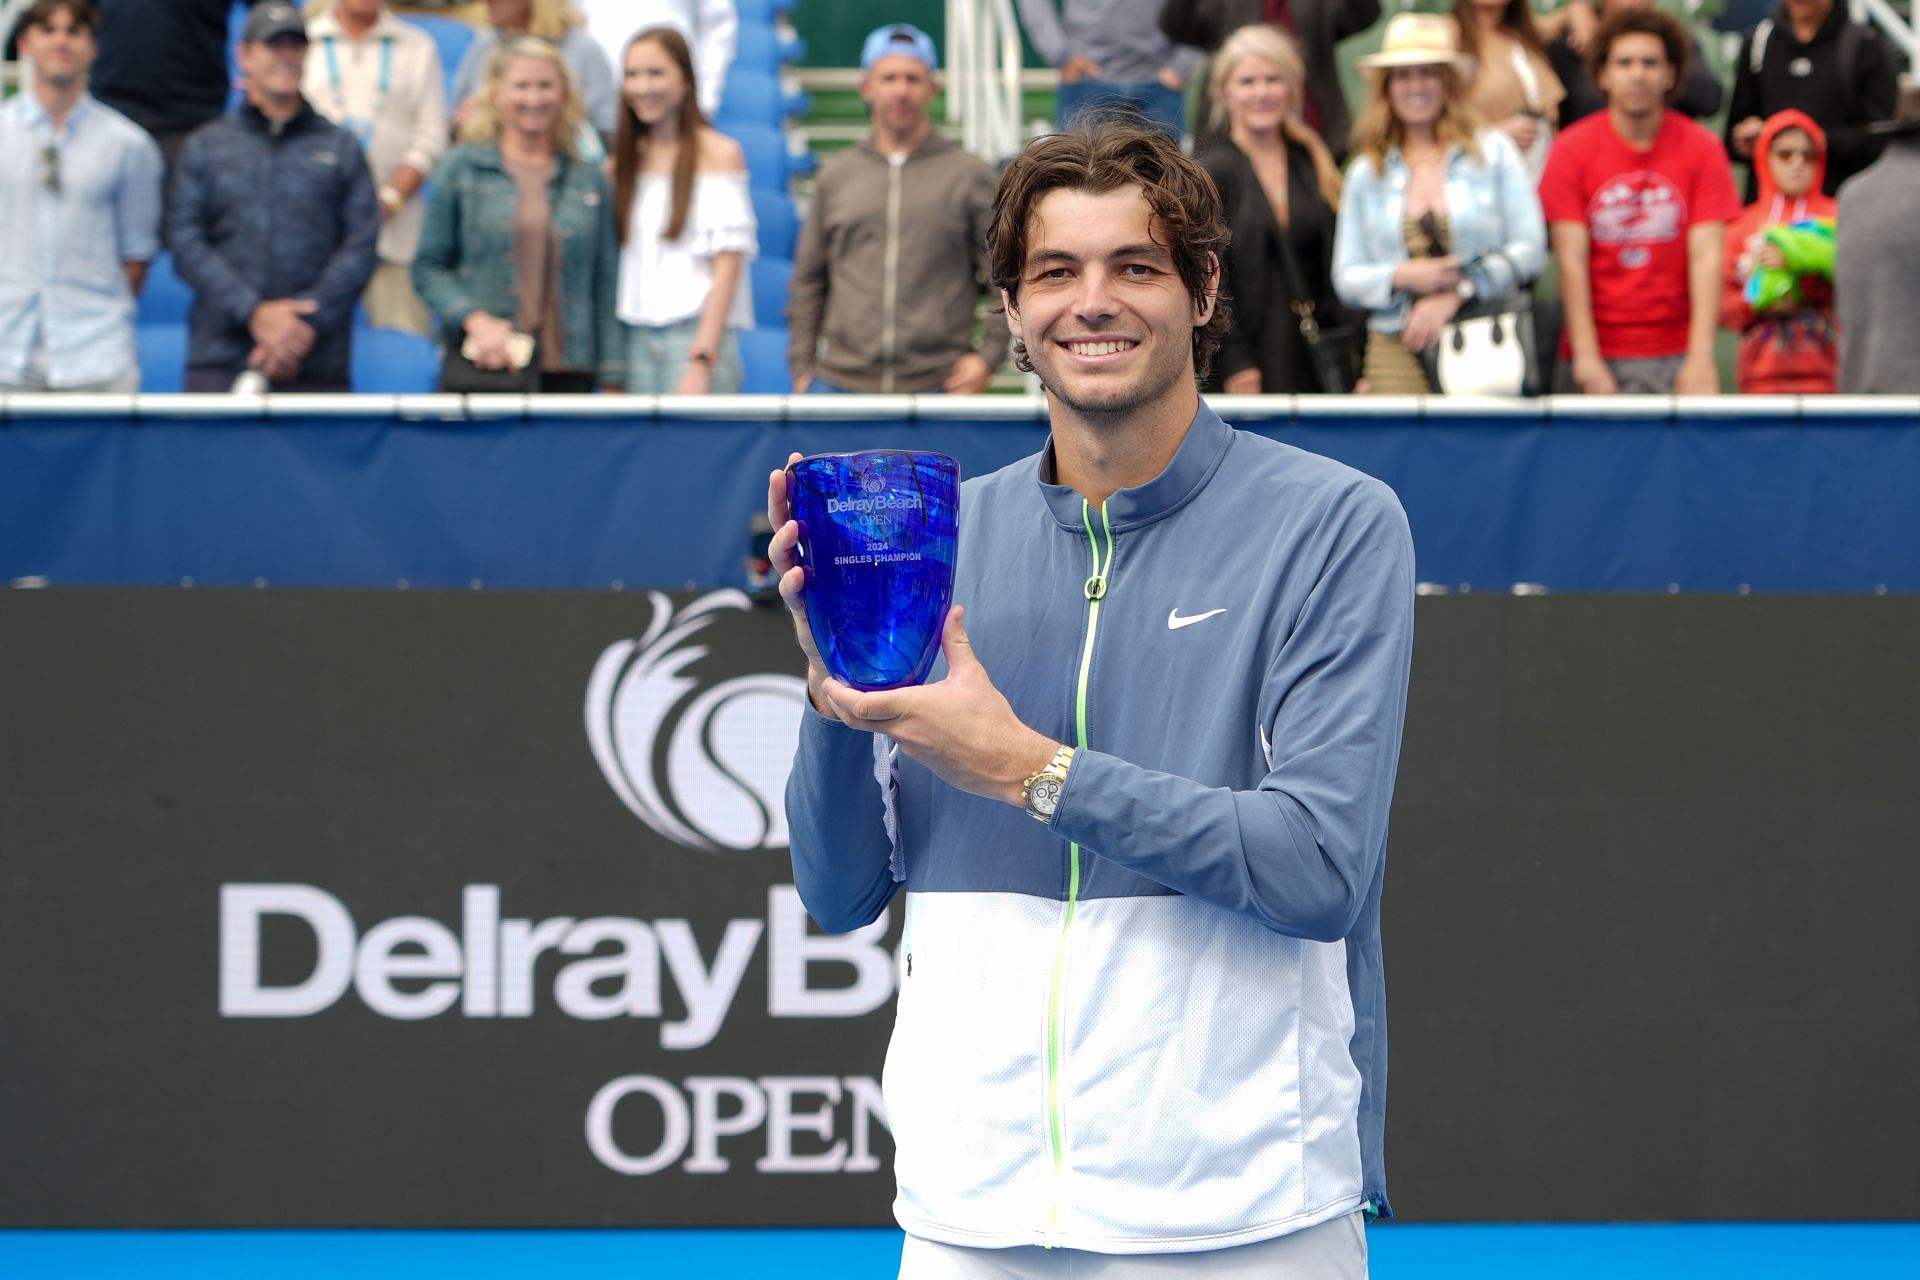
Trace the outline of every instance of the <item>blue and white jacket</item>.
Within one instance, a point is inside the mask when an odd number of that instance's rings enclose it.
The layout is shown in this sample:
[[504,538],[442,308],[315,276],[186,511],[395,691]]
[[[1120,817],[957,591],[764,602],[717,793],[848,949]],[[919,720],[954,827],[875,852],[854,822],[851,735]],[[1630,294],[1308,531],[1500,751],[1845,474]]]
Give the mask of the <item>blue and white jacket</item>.
[[976,653],[1024,723],[1079,748],[1052,823],[952,788],[878,739],[807,711],[787,798],[796,886],[821,927],[843,932],[873,921],[905,885],[900,999],[882,1087],[897,1148],[897,1220],[914,1236],[966,1246],[1048,1245],[1110,1253],[1195,1252],[1281,1236],[1371,1205],[1388,1213],[1382,1156],[1387,1047],[1379,915],[1388,813],[1401,736],[1411,649],[1414,562],[1405,515],[1387,486],[1334,462],[1227,426],[1203,404],[1175,457],[1158,477],[1091,510],[1075,490],[1049,483],[1051,449],[963,486],[956,590]]
[[[1517,148],[1505,132],[1485,128],[1476,133],[1477,160],[1456,143],[1450,146],[1443,162],[1452,256],[1465,263],[1478,259],[1466,274],[1478,299],[1491,300],[1512,294],[1540,275],[1545,263],[1546,232],[1539,196]],[[1369,328],[1378,332],[1397,333],[1404,327],[1412,298],[1392,284],[1393,271],[1407,258],[1404,224],[1409,169],[1396,146],[1387,151],[1384,173],[1365,155],[1353,161],[1346,174],[1336,226],[1332,284],[1342,303],[1370,311]]]

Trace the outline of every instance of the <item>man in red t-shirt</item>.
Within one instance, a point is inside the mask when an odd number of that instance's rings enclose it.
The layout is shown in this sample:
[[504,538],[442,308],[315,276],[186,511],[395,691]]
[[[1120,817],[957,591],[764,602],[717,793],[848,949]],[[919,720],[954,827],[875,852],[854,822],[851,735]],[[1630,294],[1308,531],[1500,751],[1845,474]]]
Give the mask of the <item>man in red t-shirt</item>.
[[1729,166],[1717,137],[1666,105],[1685,75],[1690,42],[1680,22],[1657,10],[1619,11],[1604,22],[1595,37],[1591,55],[1594,81],[1608,100],[1608,109],[1579,121],[1556,137],[1539,193],[1559,268],[1573,388],[1583,393],[1714,394],[1720,390],[1714,352],[1725,223],[1740,212]]

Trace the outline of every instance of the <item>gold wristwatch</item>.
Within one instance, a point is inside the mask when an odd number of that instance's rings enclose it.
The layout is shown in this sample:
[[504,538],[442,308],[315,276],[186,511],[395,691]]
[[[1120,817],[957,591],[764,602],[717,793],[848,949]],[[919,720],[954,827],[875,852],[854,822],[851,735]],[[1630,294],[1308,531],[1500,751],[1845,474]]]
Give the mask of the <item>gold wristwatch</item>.
[[1033,818],[1043,823],[1049,822],[1055,813],[1075,752],[1074,747],[1062,745],[1046,766],[1026,780],[1023,786],[1023,800],[1026,811]]

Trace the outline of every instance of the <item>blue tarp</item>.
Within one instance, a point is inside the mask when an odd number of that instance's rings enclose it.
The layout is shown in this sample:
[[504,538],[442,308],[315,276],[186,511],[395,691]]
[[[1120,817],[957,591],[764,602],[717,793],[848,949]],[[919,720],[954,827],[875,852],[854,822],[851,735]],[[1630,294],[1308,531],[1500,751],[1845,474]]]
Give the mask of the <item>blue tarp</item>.
[[[167,403],[10,402],[0,420],[0,580],[34,577],[61,584],[362,586],[582,588],[733,585],[741,581],[749,516],[763,504],[766,474],[790,453],[901,446],[947,451],[973,476],[1037,451],[1046,430],[1038,402],[988,397],[966,404],[869,398],[834,409],[825,398],[734,405],[734,419],[681,417],[649,400],[622,407],[603,397],[494,417],[430,417],[466,412],[440,400],[305,404],[247,411],[195,397]],[[1390,483],[1410,512],[1422,581],[1496,591],[1529,582],[1556,591],[1912,592],[1920,589],[1920,405],[1903,401],[1744,401],[1730,397],[1693,412],[1670,402],[1533,402],[1500,411],[1445,404],[1286,401],[1222,413],[1246,428],[1342,460]]]

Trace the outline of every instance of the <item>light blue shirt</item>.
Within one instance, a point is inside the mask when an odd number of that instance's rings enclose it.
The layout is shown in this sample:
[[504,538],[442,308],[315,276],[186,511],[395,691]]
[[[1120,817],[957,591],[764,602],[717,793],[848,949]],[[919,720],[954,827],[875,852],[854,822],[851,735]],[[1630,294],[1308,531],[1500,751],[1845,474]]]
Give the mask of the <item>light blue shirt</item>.
[[[0,107],[0,267],[0,383],[21,384],[37,350],[44,349],[47,385],[56,389],[110,381],[127,373],[136,363],[134,333],[135,301],[122,264],[150,261],[160,248],[163,166],[160,150],[148,134],[115,111],[84,94],[59,128],[31,92],[19,94]],[[48,190],[47,148],[58,152],[58,194]]]
[[[1510,294],[1538,276],[1544,267],[1546,239],[1540,201],[1516,147],[1503,132],[1482,129],[1475,138],[1481,156],[1477,160],[1456,143],[1445,158],[1445,191],[1452,255],[1464,263],[1475,262],[1466,274],[1478,299],[1490,300]],[[1408,258],[1403,225],[1409,170],[1398,148],[1388,150],[1384,174],[1364,155],[1354,160],[1347,171],[1336,227],[1332,282],[1342,303],[1371,312],[1369,328],[1395,334],[1404,327],[1411,298],[1392,284],[1395,269]]]

